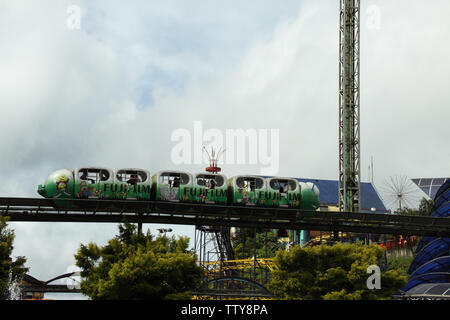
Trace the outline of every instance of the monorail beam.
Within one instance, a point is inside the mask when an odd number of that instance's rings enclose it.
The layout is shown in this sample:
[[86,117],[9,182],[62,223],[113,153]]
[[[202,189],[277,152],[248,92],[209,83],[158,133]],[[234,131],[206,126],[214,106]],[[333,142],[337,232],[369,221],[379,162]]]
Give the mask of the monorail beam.
[[450,219],[444,218],[404,216],[370,213],[348,212],[336,212],[304,211],[295,209],[250,207],[222,206],[202,204],[176,203],[153,201],[145,201],[79,200],[69,200],[65,202],[85,207],[76,209],[63,209],[51,207],[52,200],[46,199],[18,198],[0,198],[0,215],[9,216],[11,221],[62,222],[120,223],[126,220],[131,223],[148,223],[215,226],[272,229],[332,231],[337,230],[347,232],[385,234],[393,234],[450,237]]

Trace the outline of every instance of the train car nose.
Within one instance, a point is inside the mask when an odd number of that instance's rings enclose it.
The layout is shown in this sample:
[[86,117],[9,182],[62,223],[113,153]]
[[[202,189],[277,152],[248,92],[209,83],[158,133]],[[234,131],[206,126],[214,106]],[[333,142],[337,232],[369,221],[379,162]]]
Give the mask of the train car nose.
[[45,186],[44,186],[40,184],[39,184],[38,188],[38,192],[41,196],[46,197]]

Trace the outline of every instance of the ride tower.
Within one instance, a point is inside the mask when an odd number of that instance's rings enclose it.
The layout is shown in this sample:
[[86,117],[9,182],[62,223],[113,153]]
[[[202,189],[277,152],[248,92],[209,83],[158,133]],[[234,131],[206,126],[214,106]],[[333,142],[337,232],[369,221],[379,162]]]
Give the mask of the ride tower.
[[[196,226],[195,243],[195,251],[198,252],[199,263],[209,272],[209,267],[213,261],[218,261],[221,269],[225,261],[235,259],[234,253],[231,242],[230,233],[230,227],[220,226]],[[224,150],[221,147],[217,153],[212,146],[210,154],[204,146],[203,149],[206,153],[209,161],[209,167],[205,168],[205,171],[213,175],[217,174],[222,171],[218,165],[219,157],[223,154]]]
[[340,53],[339,64],[339,205],[340,211],[359,212],[361,208],[360,183],[360,0],[340,0],[340,36],[339,49]]

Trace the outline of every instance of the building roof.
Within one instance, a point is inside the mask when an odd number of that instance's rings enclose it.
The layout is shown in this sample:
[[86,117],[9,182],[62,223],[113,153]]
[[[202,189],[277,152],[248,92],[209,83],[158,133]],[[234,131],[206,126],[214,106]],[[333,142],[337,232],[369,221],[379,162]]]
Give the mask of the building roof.
[[[435,283],[450,283],[450,238],[425,237],[421,239],[416,252],[417,253],[407,272],[411,274],[407,284],[401,291],[406,292],[407,295],[418,294],[414,291],[410,290],[422,284]],[[434,204],[431,213],[431,217],[450,217],[450,180],[446,180],[435,193]],[[435,288],[444,288],[444,286],[438,286]],[[424,286],[420,288],[428,288],[428,286]],[[431,291],[426,291],[427,294]]]
[[438,190],[449,178],[414,178],[416,179],[411,179],[422,191],[432,199],[434,199]]
[[[319,198],[320,205],[339,206],[339,184],[337,180],[308,179],[302,178],[296,178],[300,182],[311,182],[315,184],[319,189],[320,193]],[[372,212],[370,208],[375,208],[377,213],[388,212],[388,211],[382,200],[372,183],[366,182],[360,182],[361,194],[361,212]]]
[[418,285],[407,291],[404,297],[412,299],[450,299],[450,283],[424,283]]

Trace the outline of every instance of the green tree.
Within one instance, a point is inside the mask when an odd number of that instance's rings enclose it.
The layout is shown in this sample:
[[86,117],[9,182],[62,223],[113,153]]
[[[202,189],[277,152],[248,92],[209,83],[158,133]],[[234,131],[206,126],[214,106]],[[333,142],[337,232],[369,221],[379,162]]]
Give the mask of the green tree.
[[19,284],[28,270],[24,265],[26,261],[26,258],[22,256],[16,257],[15,261],[11,256],[13,249],[13,243],[15,236],[14,231],[8,228],[7,223],[8,219],[0,216],[0,299],[5,300],[13,298],[11,295],[11,287],[15,284]]
[[232,239],[232,243],[235,253],[236,259],[243,259],[252,258],[255,254],[255,247],[256,249],[256,258],[270,258],[274,257],[277,251],[280,250],[285,249],[285,244],[279,241],[279,240],[275,234],[271,232],[262,232],[261,230],[257,230],[256,235],[256,242],[255,239],[255,234],[254,229],[242,228],[237,235],[237,236]]
[[379,265],[383,257],[384,249],[377,245],[366,246],[359,244],[347,244],[337,243],[332,246],[325,245],[303,248],[295,247],[289,251],[279,251],[275,258],[276,267],[269,288],[280,299],[322,300],[337,299],[341,300],[350,299],[390,299],[397,290],[405,285],[407,278],[397,269],[381,272],[381,289],[367,289],[367,280],[371,274],[367,274],[367,268],[371,265]]
[[421,216],[430,216],[434,203],[435,202],[431,199],[422,198],[422,199],[419,205],[419,212]]
[[83,279],[81,283],[81,292],[87,295],[92,299],[187,299],[191,298],[190,291],[198,287],[203,275],[203,270],[197,265],[195,255],[187,250],[189,242],[189,237],[178,237],[180,238],[161,236],[154,238],[149,232],[145,235],[136,231],[136,226],[125,222],[123,225],[119,225],[119,235],[109,241],[106,246],[99,246],[91,242],[87,246],[82,244],[75,256],[77,266],[81,268],[81,275]]
[[408,271],[410,265],[414,259],[414,257],[413,256],[409,256],[391,257],[393,256],[389,257],[388,256],[387,263],[388,270],[396,270],[400,271],[401,275],[408,276],[407,270]]
[[417,209],[412,209],[407,207],[400,209],[402,210],[398,209],[395,211],[395,214],[403,215],[422,216],[430,216],[432,208],[435,202],[431,199],[422,198],[419,204],[419,208]]

